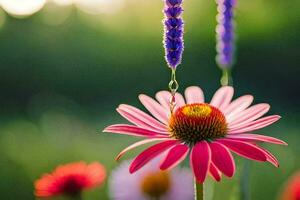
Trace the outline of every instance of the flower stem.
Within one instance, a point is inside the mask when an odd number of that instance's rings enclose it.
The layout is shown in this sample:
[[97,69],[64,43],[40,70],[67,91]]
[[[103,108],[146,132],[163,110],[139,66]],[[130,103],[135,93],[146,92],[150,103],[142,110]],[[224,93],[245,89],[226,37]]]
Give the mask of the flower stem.
[[82,199],[82,194],[80,193],[77,194],[72,196],[70,196],[70,200],[82,200],[83,198]]
[[220,81],[222,86],[231,86],[233,84],[232,81],[231,73],[230,69],[223,69],[223,73]]
[[240,199],[245,200],[250,200],[250,193],[249,186],[250,180],[249,174],[250,176],[250,162],[249,160],[245,160],[241,175],[240,182]]
[[203,185],[204,187],[203,183],[198,183],[195,178],[194,182],[195,198],[195,200],[204,200],[204,189]]

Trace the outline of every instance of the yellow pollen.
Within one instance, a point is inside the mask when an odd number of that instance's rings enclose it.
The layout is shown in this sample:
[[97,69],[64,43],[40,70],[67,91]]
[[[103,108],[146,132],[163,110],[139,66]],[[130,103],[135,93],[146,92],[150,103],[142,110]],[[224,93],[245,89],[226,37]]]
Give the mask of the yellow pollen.
[[183,106],[182,113],[189,117],[207,117],[211,114],[212,110],[210,106],[203,104],[205,105],[188,105],[184,107]]
[[145,194],[152,199],[158,199],[167,193],[170,187],[170,180],[169,173],[165,171],[160,171],[156,172],[152,172],[146,175],[141,182],[141,189],[143,192]]
[[193,145],[200,141],[205,140],[210,141],[214,139],[224,137],[227,133],[227,126],[226,119],[223,113],[219,109],[208,104],[202,103],[196,103],[192,104],[189,104],[179,108],[172,114],[169,120],[169,128],[170,136],[183,142],[189,145]]

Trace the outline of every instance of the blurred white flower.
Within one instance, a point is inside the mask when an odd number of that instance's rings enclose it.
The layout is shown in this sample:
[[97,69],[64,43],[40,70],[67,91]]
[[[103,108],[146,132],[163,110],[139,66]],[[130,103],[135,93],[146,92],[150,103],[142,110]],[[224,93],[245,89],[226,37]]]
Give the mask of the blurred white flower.
[[126,161],[124,162],[112,172],[109,182],[110,196],[115,200],[147,200],[151,199],[168,200],[191,200],[194,198],[193,183],[193,176],[189,169],[180,168],[176,168],[170,171],[162,171],[158,168],[159,164],[157,159],[145,166],[139,171],[133,174],[129,174],[129,166],[131,161]]

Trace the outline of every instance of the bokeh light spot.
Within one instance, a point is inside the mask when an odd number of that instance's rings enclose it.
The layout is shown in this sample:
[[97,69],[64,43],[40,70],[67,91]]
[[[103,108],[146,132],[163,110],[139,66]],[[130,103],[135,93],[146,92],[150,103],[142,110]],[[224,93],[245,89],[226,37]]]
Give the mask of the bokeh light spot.
[[0,0],[0,4],[4,10],[8,13],[13,16],[20,17],[28,16],[33,14],[37,12],[41,9],[42,9],[46,2],[46,0]]

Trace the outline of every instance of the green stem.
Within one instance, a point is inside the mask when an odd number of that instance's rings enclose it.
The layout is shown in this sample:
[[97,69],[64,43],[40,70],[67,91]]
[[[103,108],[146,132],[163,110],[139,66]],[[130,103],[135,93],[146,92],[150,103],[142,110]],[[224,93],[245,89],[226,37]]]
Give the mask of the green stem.
[[250,176],[250,162],[249,160],[245,160],[241,175],[240,184],[240,199],[243,200],[250,200],[250,193],[249,186],[250,180],[249,174]]
[[224,69],[223,72],[222,76],[220,81],[222,86],[226,86],[234,84],[232,82],[231,71],[228,69]]
[[204,200],[204,189],[203,185],[204,187],[203,183],[198,183],[195,178],[194,184],[195,196],[195,200]]
[[68,199],[73,200],[82,200],[83,198],[82,199],[82,195],[83,194],[80,193],[70,196],[70,198]]

